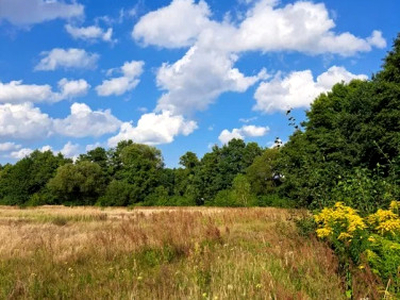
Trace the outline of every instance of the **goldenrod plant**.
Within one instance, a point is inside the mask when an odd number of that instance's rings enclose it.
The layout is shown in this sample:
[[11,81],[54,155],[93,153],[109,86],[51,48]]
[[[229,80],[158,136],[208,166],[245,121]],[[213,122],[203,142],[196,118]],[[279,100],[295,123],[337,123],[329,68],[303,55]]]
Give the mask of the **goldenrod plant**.
[[378,209],[375,213],[362,217],[352,208],[343,204],[342,202],[338,202],[331,208],[325,208],[313,217],[317,225],[316,233],[319,238],[328,241],[337,253],[342,261],[343,265],[356,264],[360,270],[367,267],[377,276],[382,280],[383,290],[387,298],[389,291],[394,295],[400,296],[400,281],[399,277],[400,267],[400,230],[399,201],[392,201],[388,209]]

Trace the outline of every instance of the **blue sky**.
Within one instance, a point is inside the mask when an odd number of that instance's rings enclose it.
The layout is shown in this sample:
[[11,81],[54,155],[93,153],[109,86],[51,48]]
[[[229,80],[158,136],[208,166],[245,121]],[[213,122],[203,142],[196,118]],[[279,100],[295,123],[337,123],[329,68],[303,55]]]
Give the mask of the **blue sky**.
[[299,122],[304,119],[305,111],[318,94],[329,91],[333,84],[355,78],[366,79],[379,70],[382,60],[400,29],[400,2],[395,0],[379,1],[281,1],[269,0],[205,1],[183,0],[166,1],[52,0],[0,0],[0,163],[13,162],[28,154],[34,149],[51,150],[72,157],[98,146],[112,147],[125,138],[161,148],[167,166],[176,167],[181,155],[188,151],[194,151],[201,157],[213,144],[221,145],[233,138],[255,141],[264,147],[271,146],[276,137],[286,140],[293,130],[288,124],[285,112],[290,107]]

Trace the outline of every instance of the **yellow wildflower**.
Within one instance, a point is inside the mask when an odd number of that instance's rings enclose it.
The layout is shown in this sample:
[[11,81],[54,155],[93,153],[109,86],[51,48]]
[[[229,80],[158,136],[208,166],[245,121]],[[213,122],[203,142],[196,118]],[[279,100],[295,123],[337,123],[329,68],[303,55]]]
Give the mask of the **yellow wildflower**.
[[349,239],[353,236],[348,233],[344,232],[343,232],[339,234],[338,239],[339,240],[344,240]]
[[399,211],[400,201],[394,201],[396,200],[392,201],[391,200],[390,206],[390,210],[395,213],[399,213]]
[[316,222],[319,226],[316,232],[318,237],[325,238],[331,236],[336,232],[341,232],[337,238],[341,240],[347,240],[350,242],[354,235],[357,230],[362,230],[367,227],[364,222],[362,218],[358,215],[357,211],[350,207],[346,206],[341,202],[337,202],[333,208],[325,208],[318,214],[314,217]]
[[324,238],[328,237],[332,234],[332,230],[326,227],[318,229],[316,231],[318,237],[320,238]]
[[376,231],[381,235],[390,234],[395,235],[400,233],[400,219],[398,215],[396,214],[391,210],[386,210],[378,209],[377,213],[369,215],[367,218],[368,223],[372,226],[375,231]]

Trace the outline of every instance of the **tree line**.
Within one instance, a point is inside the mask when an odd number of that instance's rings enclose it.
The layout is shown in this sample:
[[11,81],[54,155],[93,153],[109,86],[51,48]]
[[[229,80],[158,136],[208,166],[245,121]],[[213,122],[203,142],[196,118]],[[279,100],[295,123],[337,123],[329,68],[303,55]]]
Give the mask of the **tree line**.
[[320,208],[340,201],[366,212],[374,211],[378,207],[387,206],[390,201],[399,197],[400,170],[400,34],[395,41],[392,49],[383,60],[382,69],[368,81],[354,80],[347,84],[337,83],[330,92],[321,94],[313,103],[308,111],[306,121],[294,125],[292,117],[288,117],[295,130],[285,145],[269,148],[264,148],[255,143],[234,139],[222,147],[215,146],[200,159],[194,152],[187,152],[180,157],[179,168],[165,168],[161,151],[153,147],[124,140],[109,150],[99,147],[79,156],[75,162],[51,151],[36,151],[14,164],[7,164],[0,167],[0,204],[11,205],[28,205],[51,204],[116,206],[141,205],[206,205],[229,206],[301,206]]
[[[120,142],[116,147],[108,150],[98,147],[79,156],[74,162],[60,154],[55,155],[52,151],[36,151],[14,164],[8,164],[2,167],[0,173],[0,203],[8,205],[27,205],[50,204],[117,206],[138,205],[214,205],[243,206],[256,205],[254,196],[263,194],[275,184],[272,173],[266,171],[262,176],[258,175],[261,164],[275,158],[279,149],[263,149],[255,143],[245,143],[241,140],[235,139],[222,147],[214,146],[211,152],[206,154],[200,160],[194,152],[188,152],[181,156],[180,161],[181,167],[172,169],[164,166],[161,151],[151,146],[125,141]],[[224,198],[217,194],[228,192],[236,192],[239,196],[219,201],[226,201],[217,204],[219,198]],[[264,186],[266,180],[271,182]]]

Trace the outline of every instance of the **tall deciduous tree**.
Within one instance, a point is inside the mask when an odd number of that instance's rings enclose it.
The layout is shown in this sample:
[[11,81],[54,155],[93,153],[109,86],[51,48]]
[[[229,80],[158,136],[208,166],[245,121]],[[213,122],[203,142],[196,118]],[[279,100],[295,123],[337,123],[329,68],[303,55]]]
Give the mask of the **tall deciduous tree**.
[[[329,93],[320,95],[313,103],[307,115],[308,120],[304,124],[305,130],[296,132],[282,150],[283,158],[280,164],[285,171],[285,183],[284,187],[289,195],[296,198],[304,204],[323,205],[319,202],[332,196],[332,189],[347,176],[352,177],[356,169],[363,168],[372,171],[378,167],[383,178],[387,178],[393,168],[398,163],[400,150],[400,34],[392,50],[384,60],[383,69],[370,81],[363,81],[355,80],[347,84],[342,83],[335,85]],[[399,174],[395,175],[394,180],[398,180]],[[384,200],[376,199],[377,203]],[[329,199],[333,201],[339,199]]]
[[60,167],[57,171],[55,177],[49,181],[48,186],[50,189],[61,203],[79,205],[93,205],[101,194],[103,194],[105,186],[103,174],[100,166],[96,163],[83,161],[76,164],[70,163]]

